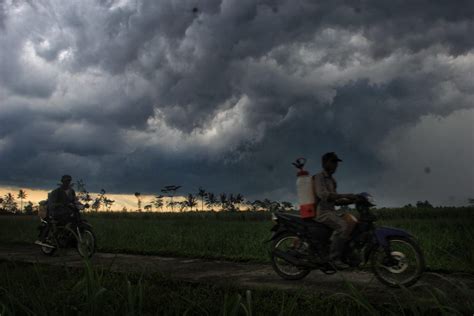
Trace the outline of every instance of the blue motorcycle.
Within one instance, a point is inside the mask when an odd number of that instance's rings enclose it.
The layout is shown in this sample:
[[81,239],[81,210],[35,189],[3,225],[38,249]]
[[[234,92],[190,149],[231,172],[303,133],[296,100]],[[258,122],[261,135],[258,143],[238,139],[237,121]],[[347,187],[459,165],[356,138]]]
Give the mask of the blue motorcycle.
[[[424,257],[421,249],[417,242],[411,234],[403,230],[375,225],[376,217],[370,208],[374,206],[373,197],[366,193],[362,193],[356,205],[358,216],[350,238],[345,246],[342,260],[351,268],[359,268],[363,266],[369,266],[379,281],[388,286],[395,287],[403,286],[407,287],[416,283],[424,271],[425,265]],[[275,212],[272,217],[275,224],[272,229],[270,257],[273,268],[282,278],[290,280],[298,280],[304,278],[313,270],[318,269],[327,274],[332,274],[338,271],[327,261],[332,230],[328,227],[311,219],[302,219],[299,215],[282,212]]]

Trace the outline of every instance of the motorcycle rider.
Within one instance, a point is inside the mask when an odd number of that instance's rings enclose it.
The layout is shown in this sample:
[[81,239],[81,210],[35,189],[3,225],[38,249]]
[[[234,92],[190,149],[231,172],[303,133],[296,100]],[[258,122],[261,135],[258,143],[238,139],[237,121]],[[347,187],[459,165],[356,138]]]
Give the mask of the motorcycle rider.
[[[75,192],[71,186],[72,178],[70,175],[63,175],[61,179],[61,184],[59,187],[48,194],[48,215],[58,222],[62,225],[66,224],[70,219],[73,214],[74,210],[74,205],[77,201]],[[40,230],[39,240],[36,241],[35,244],[42,245],[48,245],[46,238],[48,235],[49,229],[49,225],[43,227]]]
[[338,165],[342,160],[333,152],[328,152],[322,156],[322,163],[323,171],[313,176],[315,193],[317,201],[317,216],[315,220],[324,224],[333,229],[333,233],[331,237],[331,243],[330,247],[329,260],[335,267],[341,269],[349,266],[340,260],[345,244],[349,238],[350,230],[346,221],[340,217],[344,214],[338,214],[335,208],[336,205],[348,205],[356,202],[359,197],[355,194],[337,194],[337,183],[333,176],[337,169]]

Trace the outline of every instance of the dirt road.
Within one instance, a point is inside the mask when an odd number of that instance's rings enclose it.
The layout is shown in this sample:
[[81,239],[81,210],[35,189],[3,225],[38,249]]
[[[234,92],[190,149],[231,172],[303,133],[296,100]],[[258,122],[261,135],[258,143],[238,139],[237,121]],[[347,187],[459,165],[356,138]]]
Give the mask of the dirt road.
[[[346,271],[331,275],[326,275],[318,271],[313,271],[305,280],[295,281],[289,281],[283,280],[273,272],[271,266],[267,264],[243,263],[225,261],[167,257],[104,253],[96,253],[92,259],[94,265],[109,268],[115,272],[158,273],[173,279],[194,282],[224,284],[231,284],[244,288],[271,288],[288,290],[306,288],[312,291],[321,293],[348,292],[348,287],[345,281],[349,282],[366,293],[377,296],[403,290],[389,289],[381,284],[369,272],[355,271]],[[64,265],[72,267],[79,267],[83,266],[82,260],[75,251],[62,252],[52,257],[42,255],[39,248],[33,245],[0,245],[0,260],[10,260],[14,261],[55,265]],[[411,288],[418,292],[427,287],[431,288],[435,287],[450,291],[454,288],[453,284],[465,284],[474,292],[474,276],[460,273],[446,274],[425,273],[421,280]]]

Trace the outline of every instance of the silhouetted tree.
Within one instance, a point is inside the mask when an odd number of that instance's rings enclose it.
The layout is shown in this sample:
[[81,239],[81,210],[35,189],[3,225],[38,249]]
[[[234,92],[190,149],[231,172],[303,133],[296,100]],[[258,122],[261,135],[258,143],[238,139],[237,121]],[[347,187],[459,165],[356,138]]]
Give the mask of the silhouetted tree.
[[24,212],[27,214],[33,214],[34,210],[33,204],[34,205],[31,201],[28,201],[26,205],[25,204]]
[[188,206],[188,204],[186,200],[184,201],[175,202],[173,203],[179,207],[179,212],[183,212]]
[[260,200],[256,200],[252,202],[251,201],[252,210],[255,211],[263,209],[265,209],[266,206],[264,202]]
[[175,192],[182,186],[172,185],[168,185],[170,186],[166,186],[160,191],[167,195],[171,198],[171,202],[167,204],[172,207],[172,211],[174,211],[173,206],[174,208],[175,203],[173,203],[173,199]]
[[136,211],[140,212],[142,211],[141,206],[142,201],[141,200],[141,193],[139,192],[135,192],[134,194],[137,199],[137,202],[138,210]]
[[193,194],[189,193],[185,202],[185,206],[190,208],[191,212],[193,209],[193,207],[197,205],[196,198]]
[[424,202],[420,201],[419,200],[416,204],[417,208],[433,208],[433,207],[426,199]]
[[223,211],[227,209],[228,202],[227,195],[226,193],[221,193],[219,196],[219,202],[221,206],[221,210],[223,210]]
[[470,206],[474,206],[474,198],[469,198],[468,201],[468,205]]
[[294,208],[292,203],[290,202],[285,201],[281,202],[281,204],[282,208],[286,211],[288,210],[292,210]]
[[86,186],[83,180],[81,179],[76,182],[77,193],[76,191],[76,196],[79,201],[85,204],[90,204],[93,200],[89,192],[87,191]]
[[155,198],[152,202],[152,203],[157,209],[161,209],[162,210],[164,205],[163,196],[164,195],[159,195],[155,197]]
[[106,191],[103,189],[102,188],[98,196],[95,198],[93,203],[92,204],[91,209],[97,212],[103,204],[104,203],[104,199]]
[[150,204],[148,204],[144,206],[145,211],[148,212],[152,211],[152,205]]
[[2,203],[2,207],[6,212],[15,213],[17,210],[17,201],[16,203],[15,198],[11,193],[7,193],[4,197]]
[[107,211],[111,211],[112,205],[116,202],[113,200],[109,199],[104,196],[103,203],[107,210]]
[[209,208],[213,209],[214,206],[218,205],[219,202],[214,193],[209,192],[206,196],[206,206]]
[[207,192],[206,194],[206,190],[200,187],[198,190],[197,196],[198,195],[200,197],[201,201],[201,211],[205,210],[204,209],[204,204],[205,200],[204,202]]
[[27,196],[26,192],[24,190],[20,189],[18,193],[17,198],[20,199],[20,212],[23,211],[23,198],[24,200]]

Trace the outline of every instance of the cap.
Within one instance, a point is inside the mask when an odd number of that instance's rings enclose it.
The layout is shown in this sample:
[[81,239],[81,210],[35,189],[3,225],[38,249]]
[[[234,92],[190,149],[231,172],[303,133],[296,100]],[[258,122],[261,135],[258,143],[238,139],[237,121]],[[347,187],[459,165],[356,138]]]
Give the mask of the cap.
[[335,152],[327,152],[329,153],[325,153],[322,157],[322,161],[323,163],[327,161],[335,160],[336,161],[341,161],[342,163],[342,160],[337,156]]
[[61,182],[65,181],[66,180],[70,180],[68,181],[72,180],[72,177],[69,175],[63,175],[61,178]]

